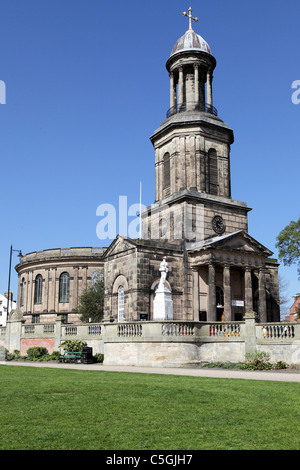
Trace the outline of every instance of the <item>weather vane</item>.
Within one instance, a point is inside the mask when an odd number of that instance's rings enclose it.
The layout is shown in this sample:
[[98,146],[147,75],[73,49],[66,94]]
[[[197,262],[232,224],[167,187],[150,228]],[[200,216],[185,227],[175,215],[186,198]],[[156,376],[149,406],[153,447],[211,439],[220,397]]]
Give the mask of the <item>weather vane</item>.
[[196,23],[198,20],[198,18],[196,17],[192,17],[192,9],[191,6],[188,10],[189,14],[188,14],[185,12],[181,13],[184,15],[182,16],[187,16],[189,19],[189,30],[192,30],[192,21],[190,20],[194,20]]

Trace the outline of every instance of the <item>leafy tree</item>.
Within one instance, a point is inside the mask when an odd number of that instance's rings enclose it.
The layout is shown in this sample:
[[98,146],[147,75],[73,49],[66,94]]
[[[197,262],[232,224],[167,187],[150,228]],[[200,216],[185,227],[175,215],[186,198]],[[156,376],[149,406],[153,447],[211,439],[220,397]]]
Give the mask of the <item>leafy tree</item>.
[[103,317],[104,295],[104,284],[103,280],[98,280],[83,292],[80,298],[77,311],[81,314],[80,321],[87,322],[91,321],[93,322],[97,322],[101,321]]
[[279,250],[279,259],[283,261],[284,265],[289,266],[293,264],[297,264],[298,268],[299,280],[300,278],[300,217],[297,222],[293,221],[283,229],[277,237],[277,241],[276,246]]

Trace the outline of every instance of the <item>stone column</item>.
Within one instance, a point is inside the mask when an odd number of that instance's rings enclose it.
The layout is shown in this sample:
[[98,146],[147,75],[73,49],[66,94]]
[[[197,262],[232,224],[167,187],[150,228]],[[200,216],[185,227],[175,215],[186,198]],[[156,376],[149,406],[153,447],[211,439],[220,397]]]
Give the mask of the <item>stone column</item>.
[[72,294],[70,299],[71,305],[71,309],[76,309],[78,305],[78,269],[79,269],[76,265],[73,269],[73,279]]
[[197,270],[194,270],[193,273],[193,320],[195,321],[199,321],[199,309],[200,311],[199,304],[199,274]]
[[170,108],[174,108],[176,106],[176,102],[175,98],[176,96],[175,92],[174,75],[172,71],[170,74]]
[[198,64],[194,64],[194,78],[195,96],[195,106],[198,107],[199,107],[199,66]]
[[184,99],[184,92],[183,87],[184,89],[183,71],[183,67],[182,64],[179,68],[179,72],[178,91],[178,111],[180,111],[180,107],[183,103]]
[[28,309],[27,311],[31,313],[33,312],[34,293],[35,284],[33,278],[33,271],[30,271],[29,276],[29,290],[28,303],[27,307]]
[[245,313],[254,311],[253,310],[253,302],[252,285],[252,281],[251,268],[247,267],[245,271]]
[[216,321],[216,282],[215,265],[211,263],[208,267],[208,295],[207,316],[207,321]]
[[267,322],[267,317],[266,296],[266,286],[265,273],[265,269],[261,268],[259,272],[259,319],[260,323],[264,323]]
[[213,105],[212,90],[212,71],[209,69],[207,72],[207,103],[208,107],[211,107]]
[[224,298],[224,321],[230,321],[232,320],[231,315],[231,285],[230,272],[230,268],[229,264],[224,266],[223,274],[223,278]]

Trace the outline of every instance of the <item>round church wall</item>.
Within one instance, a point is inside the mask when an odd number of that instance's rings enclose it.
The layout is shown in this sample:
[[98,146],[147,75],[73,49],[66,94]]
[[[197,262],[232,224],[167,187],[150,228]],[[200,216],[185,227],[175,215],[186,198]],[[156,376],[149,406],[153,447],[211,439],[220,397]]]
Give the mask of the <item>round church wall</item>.
[[62,316],[63,321],[67,323],[80,323],[79,315],[76,311],[79,299],[86,288],[96,279],[103,277],[103,248],[93,247],[79,247],[77,248],[63,248],[38,251],[27,254],[22,257],[19,264],[15,268],[18,274],[18,301],[17,306],[22,312],[26,323],[46,323],[55,322],[58,315]]

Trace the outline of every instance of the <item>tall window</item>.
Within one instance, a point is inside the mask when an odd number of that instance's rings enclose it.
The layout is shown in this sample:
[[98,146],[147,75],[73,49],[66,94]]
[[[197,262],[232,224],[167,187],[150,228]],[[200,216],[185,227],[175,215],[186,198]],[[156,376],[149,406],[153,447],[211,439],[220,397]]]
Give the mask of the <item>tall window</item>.
[[65,303],[69,302],[69,292],[70,278],[68,273],[66,272],[65,272],[60,275],[59,284],[59,302],[61,303]]
[[118,289],[118,322],[123,322],[124,320],[124,287],[122,286],[121,285]]
[[93,286],[98,282],[103,281],[103,273],[99,270],[97,270],[93,272],[91,276],[91,286]]
[[36,276],[35,281],[34,300],[34,304],[41,304],[42,302],[42,277],[40,274]]
[[217,153],[215,149],[210,149],[208,153],[209,165],[209,193],[214,195],[218,195],[218,166]]
[[20,305],[21,307],[24,306],[25,292],[25,280],[26,279],[22,278],[21,285],[21,290],[20,301]]
[[164,169],[163,171],[164,177],[163,188],[165,189],[170,187],[170,154],[168,153],[166,153],[163,158],[164,165]]

